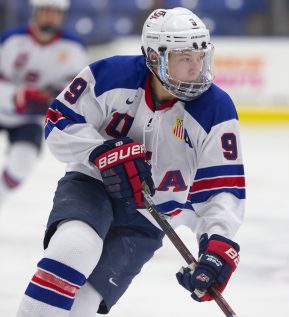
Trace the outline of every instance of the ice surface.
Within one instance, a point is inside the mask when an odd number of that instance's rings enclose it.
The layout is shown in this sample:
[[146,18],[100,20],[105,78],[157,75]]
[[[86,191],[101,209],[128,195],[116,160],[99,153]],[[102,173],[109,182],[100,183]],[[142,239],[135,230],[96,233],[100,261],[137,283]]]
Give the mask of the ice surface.
[[[235,238],[241,244],[241,262],[224,295],[239,317],[270,317],[282,314],[289,317],[289,202],[288,194],[289,186],[289,127],[263,127],[241,126],[243,149],[247,179],[247,210],[245,222]],[[46,148],[40,161],[30,178],[18,191],[5,202],[0,213],[0,317],[13,317],[26,287],[35,269],[35,265],[42,255],[42,239],[47,218],[52,204],[52,200],[57,181],[64,173],[64,165],[55,160]],[[110,317],[220,317],[224,315],[215,303],[197,303],[192,300],[187,292],[177,284],[174,274],[184,262],[169,241],[165,240],[164,246],[143,269],[140,275],[136,277],[128,291],[110,313]],[[195,238],[188,230],[181,228],[177,232],[196,256]],[[0,162],[3,166],[4,154],[4,138],[1,134],[0,143]]]

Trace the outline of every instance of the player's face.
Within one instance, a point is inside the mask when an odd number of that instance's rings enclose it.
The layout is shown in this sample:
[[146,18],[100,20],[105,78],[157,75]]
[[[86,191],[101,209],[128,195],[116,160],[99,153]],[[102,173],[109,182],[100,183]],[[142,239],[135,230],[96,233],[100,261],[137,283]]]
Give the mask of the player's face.
[[204,53],[200,51],[186,50],[172,51],[169,54],[168,72],[170,77],[176,80],[184,82],[192,82],[196,81],[201,72],[203,65],[203,59]]
[[35,15],[35,22],[37,27],[44,37],[45,36],[54,36],[56,32],[60,29],[63,19],[63,11],[60,10],[56,8],[50,7],[44,7],[36,10]]

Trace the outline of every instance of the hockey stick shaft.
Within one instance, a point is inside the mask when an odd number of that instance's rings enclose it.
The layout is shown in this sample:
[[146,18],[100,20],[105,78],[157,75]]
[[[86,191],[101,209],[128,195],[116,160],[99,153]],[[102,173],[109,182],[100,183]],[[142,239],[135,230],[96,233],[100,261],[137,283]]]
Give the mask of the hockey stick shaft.
[[[143,190],[142,192],[143,196],[143,200],[146,208],[159,225],[166,235],[170,240],[176,248],[187,263],[189,265],[193,264],[194,266],[198,263],[197,261],[174,230],[166,219],[164,215],[159,212],[158,209],[152,200],[149,194],[146,184],[143,184]],[[208,290],[210,294],[226,316],[229,317],[237,317],[237,316],[226,300],[224,298],[222,295],[215,287],[211,286]]]

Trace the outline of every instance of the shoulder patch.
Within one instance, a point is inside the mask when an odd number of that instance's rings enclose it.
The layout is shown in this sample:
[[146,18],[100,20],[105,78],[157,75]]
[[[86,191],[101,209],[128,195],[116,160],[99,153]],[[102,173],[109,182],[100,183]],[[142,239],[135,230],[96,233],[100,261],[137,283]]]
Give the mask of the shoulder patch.
[[24,27],[13,28],[13,29],[8,30],[1,34],[0,41],[1,45],[2,44],[11,37],[17,35],[24,35],[29,33],[28,29],[29,28],[24,26]]
[[117,88],[137,89],[140,87],[144,88],[145,84],[145,80],[148,72],[148,68],[146,66],[145,60],[143,56],[116,56],[98,61],[91,64],[89,66],[96,81],[95,92],[96,96],[99,96],[105,92]]
[[75,42],[79,44],[84,47],[85,46],[84,43],[80,37],[75,34],[69,32],[65,30],[62,30],[61,33],[61,39],[69,40],[73,42]]
[[198,98],[194,100],[185,103],[185,109],[202,127],[208,134],[212,127],[223,122],[238,118],[237,112],[233,102],[228,94],[220,88],[214,84],[207,91]]

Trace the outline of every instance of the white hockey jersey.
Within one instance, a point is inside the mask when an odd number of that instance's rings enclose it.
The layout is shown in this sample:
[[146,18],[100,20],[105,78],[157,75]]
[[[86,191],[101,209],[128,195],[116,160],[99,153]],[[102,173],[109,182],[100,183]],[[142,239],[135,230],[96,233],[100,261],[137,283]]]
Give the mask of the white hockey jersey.
[[[210,235],[214,233],[232,238],[242,221],[244,211],[245,189],[245,182],[240,143],[238,119],[234,105],[229,96],[215,85],[198,98],[188,102],[177,100],[167,102],[155,112],[150,91],[151,74],[147,67],[143,56],[117,56],[96,62],[86,67],[58,97],[52,104],[46,119],[45,133],[50,149],[59,160],[67,163],[67,171],[78,171],[99,179],[101,177],[96,167],[88,161],[89,155],[94,148],[108,139],[126,136],[145,144],[149,160],[152,166],[152,174],[156,189],[153,199],[161,211],[166,214],[174,227],[183,224],[189,227],[199,235],[206,232]],[[148,212],[141,209],[139,211],[155,224]]]
[[35,87],[46,90],[59,93],[88,62],[86,51],[79,39],[69,34],[61,32],[49,43],[45,45],[40,44],[33,35],[29,27],[18,28],[8,31],[1,36],[0,57],[0,125],[7,127],[15,126],[23,123],[34,122],[43,122],[43,116],[19,114],[15,112],[14,99],[15,94],[19,86],[25,85]]

